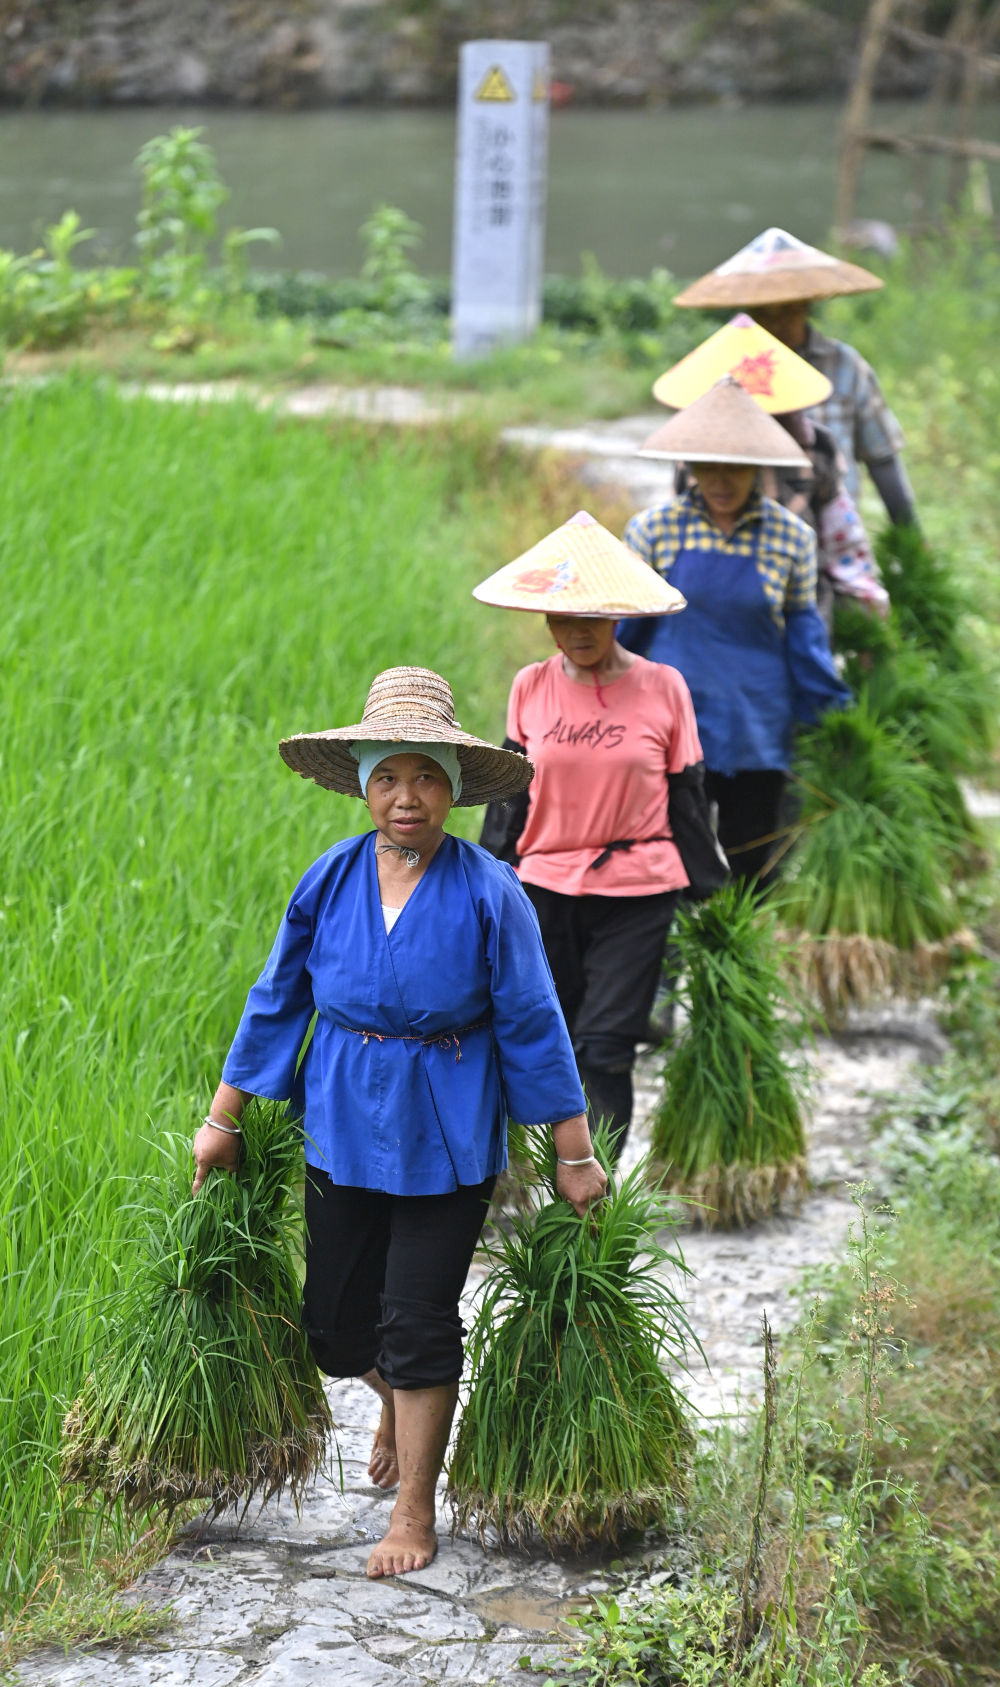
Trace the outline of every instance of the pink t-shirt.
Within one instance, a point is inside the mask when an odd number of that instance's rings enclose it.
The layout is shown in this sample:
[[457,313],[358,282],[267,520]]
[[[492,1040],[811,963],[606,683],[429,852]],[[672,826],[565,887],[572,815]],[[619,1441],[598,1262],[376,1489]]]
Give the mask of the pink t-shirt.
[[[568,895],[640,896],[684,887],[689,882],[668,826],[667,776],[703,759],[687,683],[676,669],[638,657],[623,675],[597,688],[593,683],[570,679],[563,671],[561,653],[548,659],[520,670],[513,683],[508,710],[507,736],[524,746],[537,771],[530,787],[528,817],[518,845],[521,880]],[[592,865],[607,844],[622,839],[639,840],[629,850],[617,850],[596,870]]]

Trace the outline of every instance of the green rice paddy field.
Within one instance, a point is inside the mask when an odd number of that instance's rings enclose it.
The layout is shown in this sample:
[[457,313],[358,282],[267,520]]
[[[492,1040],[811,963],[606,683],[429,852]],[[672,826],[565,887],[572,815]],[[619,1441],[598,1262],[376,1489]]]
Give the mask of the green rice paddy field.
[[[282,733],[357,719],[374,672],[406,661],[439,667],[452,683],[462,724],[490,736],[500,732],[511,672],[532,653],[537,625],[477,606],[468,593],[477,579],[572,513],[574,492],[469,431],[390,432],[281,423],[239,403],[200,410],[119,397],[111,386],[70,379],[0,397],[0,567],[5,584],[0,641],[0,924],[4,962],[0,986],[0,1242],[3,1252],[0,1340],[0,1616],[53,1599],[71,1600],[81,1559],[94,1543],[92,1520],[60,1495],[56,1477],[60,1423],[101,1337],[101,1303],[122,1265],[137,1179],[164,1164],[180,1178],[189,1134],[205,1110],[246,991],[265,958],[286,897],[306,865],[333,841],[368,822],[362,806],[294,778],[276,753]],[[130,1536],[124,1528],[98,1547],[111,1576]],[[473,832],[478,811],[458,811],[458,826]]]

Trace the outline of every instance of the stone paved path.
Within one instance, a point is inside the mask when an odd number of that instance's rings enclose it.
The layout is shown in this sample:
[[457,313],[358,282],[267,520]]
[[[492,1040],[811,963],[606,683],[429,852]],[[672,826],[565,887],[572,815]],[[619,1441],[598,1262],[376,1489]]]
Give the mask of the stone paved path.
[[[505,1555],[468,1540],[451,1540],[443,1508],[439,1557],[424,1573],[371,1584],[364,1575],[368,1550],[384,1532],[392,1501],[368,1484],[366,1469],[377,1412],[374,1397],[360,1384],[336,1384],[330,1388],[344,1479],[335,1471],[314,1485],[298,1516],[289,1504],[272,1504],[237,1528],[232,1518],[189,1530],[178,1548],[140,1583],[130,1596],[173,1615],[161,1637],[124,1654],[110,1648],[38,1653],[17,1670],[18,1687],[305,1687],[335,1678],[348,1687],[412,1687],[451,1682],[526,1687],[518,1658],[550,1654],[573,1603],[602,1588],[602,1562]],[[683,1249],[695,1275],[685,1292],[690,1315],[707,1355],[684,1385],[693,1405],[709,1418],[751,1405],[758,1392],[760,1314],[763,1309],[779,1334],[796,1316],[795,1287],[802,1267],[839,1257],[853,1212],[845,1182],[877,1176],[867,1128],[879,1095],[898,1095],[942,1045],[931,1019],[913,1013],[901,1024],[883,1013],[837,1041],[821,1039],[815,1051],[810,1160],[815,1186],[800,1212],[741,1233],[684,1232]],[[632,1165],[648,1143],[648,1113],[657,1096],[657,1057],[651,1051],[640,1059],[637,1126],[624,1163]],[[624,1557],[637,1567],[650,1559],[649,1543]],[[484,1274],[477,1261],[469,1288]]]

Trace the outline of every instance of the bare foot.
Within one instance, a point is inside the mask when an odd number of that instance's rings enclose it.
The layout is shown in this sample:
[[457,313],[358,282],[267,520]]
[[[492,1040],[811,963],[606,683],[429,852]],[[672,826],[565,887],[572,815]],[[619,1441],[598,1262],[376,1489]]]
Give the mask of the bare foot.
[[411,1516],[398,1516],[394,1510],[387,1535],[372,1550],[367,1567],[367,1576],[374,1579],[387,1576],[398,1575],[425,1568],[433,1559],[437,1550],[437,1539],[433,1526],[426,1524]]
[[395,1438],[395,1422],[393,1408],[387,1403],[383,1403],[380,1424],[375,1434],[368,1473],[373,1483],[385,1491],[398,1485],[399,1475]]

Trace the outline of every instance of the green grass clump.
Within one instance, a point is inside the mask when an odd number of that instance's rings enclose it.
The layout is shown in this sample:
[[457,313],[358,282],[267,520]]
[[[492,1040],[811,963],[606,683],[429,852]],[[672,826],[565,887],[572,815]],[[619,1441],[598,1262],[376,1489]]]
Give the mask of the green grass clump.
[[953,827],[940,805],[936,771],[916,757],[910,735],[879,723],[870,709],[862,706],[828,715],[802,740],[795,768],[800,796],[799,841],[777,899],[784,925],[802,934],[796,949],[796,966],[829,1013],[840,1013],[849,1001],[866,1002],[894,989],[923,991],[934,986],[948,969],[954,949],[969,946],[944,870],[956,847]]
[[706,1225],[746,1224],[775,1210],[785,1196],[799,1196],[806,1179],[800,1076],[788,1062],[783,1050],[794,1030],[794,1016],[781,1020],[780,1010],[792,1006],[782,975],[774,918],[743,886],[733,881],[705,903],[682,909],[672,936],[683,970],[679,990],[688,1007],[687,1023],[671,1049],[664,1072],[665,1090],[653,1121],[652,1155],[666,1166],[666,1182],[692,1200],[692,1215]]
[[200,1195],[177,1199],[176,1180],[153,1181],[142,1202],[136,1261],[102,1315],[104,1334],[93,1369],[64,1424],[62,1479],[139,1512],[196,1499],[210,1501],[212,1513],[289,1489],[297,1500],[320,1466],[332,1418],[299,1318],[301,1136],[280,1105],[253,1103],[244,1112],[239,1166],[235,1174],[211,1173]]
[[[550,1549],[616,1542],[632,1530],[663,1524],[673,1512],[691,1445],[682,1399],[662,1368],[665,1361],[682,1362],[690,1334],[682,1306],[663,1274],[666,1266],[684,1271],[682,1257],[655,1238],[671,1222],[660,1193],[647,1189],[641,1166],[617,1186],[609,1199],[583,1221],[556,1192],[552,1143],[530,1150],[547,1202],[511,1219],[510,1230],[491,1247],[492,1263],[468,1346],[472,1382],[447,1480],[456,1528],[495,1529],[503,1545],[527,1545],[539,1536]],[[598,1135],[598,1151],[607,1164],[607,1145]]]

